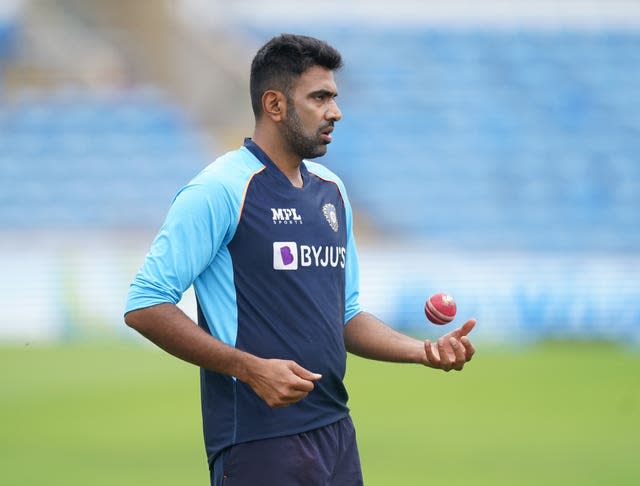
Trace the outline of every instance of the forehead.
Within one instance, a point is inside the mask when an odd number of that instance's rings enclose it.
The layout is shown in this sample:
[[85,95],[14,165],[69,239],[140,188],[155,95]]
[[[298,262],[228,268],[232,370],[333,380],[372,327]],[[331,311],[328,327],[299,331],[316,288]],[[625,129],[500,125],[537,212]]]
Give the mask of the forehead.
[[294,86],[294,91],[299,94],[309,93],[321,90],[337,93],[337,86],[334,78],[334,74],[332,70],[316,65],[308,69],[301,74]]

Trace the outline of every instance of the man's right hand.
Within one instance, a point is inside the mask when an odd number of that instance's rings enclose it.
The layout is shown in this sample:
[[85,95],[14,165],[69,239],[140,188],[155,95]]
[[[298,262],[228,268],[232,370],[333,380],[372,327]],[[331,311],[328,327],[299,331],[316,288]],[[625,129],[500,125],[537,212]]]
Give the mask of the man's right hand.
[[275,359],[261,359],[259,365],[249,375],[246,380],[253,390],[259,396],[272,408],[288,406],[305,398],[314,388],[314,382],[322,378],[322,375],[306,370],[294,361]]
[[201,328],[174,304],[164,303],[132,311],[125,315],[126,323],[163,349],[177,357],[206,369],[230,376],[234,376],[246,383],[271,407],[283,407],[302,400],[314,389],[314,381],[320,380],[322,375],[306,370],[292,360],[268,359],[261,358],[228,345],[215,338]]

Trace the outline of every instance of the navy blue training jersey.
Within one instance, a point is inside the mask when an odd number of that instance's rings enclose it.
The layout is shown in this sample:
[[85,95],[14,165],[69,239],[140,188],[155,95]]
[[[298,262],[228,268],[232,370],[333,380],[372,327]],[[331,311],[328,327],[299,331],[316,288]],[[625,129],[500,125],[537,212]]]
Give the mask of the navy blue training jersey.
[[313,391],[303,400],[288,407],[272,409],[244,383],[232,377],[201,369],[201,394],[205,442],[210,462],[224,448],[235,443],[299,433],[335,422],[348,414],[346,391],[343,384],[346,360],[342,326],[360,311],[358,300],[358,262],[352,231],[352,213],[343,184],[337,176],[320,164],[304,161],[301,166],[304,187],[296,188],[255,143],[248,139],[242,148],[225,154],[210,165],[178,193],[142,267],[131,286],[126,312],[165,302],[177,303],[186,289],[193,283],[198,303],[198,324],[213,336],[232,346],[264,358],[291,359],[310,371],[322,374]]

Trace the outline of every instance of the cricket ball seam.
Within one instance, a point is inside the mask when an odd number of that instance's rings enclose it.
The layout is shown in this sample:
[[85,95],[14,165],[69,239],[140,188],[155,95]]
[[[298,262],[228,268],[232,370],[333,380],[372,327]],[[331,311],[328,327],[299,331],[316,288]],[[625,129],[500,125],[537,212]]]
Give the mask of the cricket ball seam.
[[437,310],[429,300],[427,303],[427,310],[438,320],[443,322],[441,323],[447,323],[453,320],[453,316],[449,316]]
[[455,318],[456,312],[456,308],[455,301],[447,294],[434,294],[425,302],[425,313],[428,319],[432,322],[440,325],[449,323]]

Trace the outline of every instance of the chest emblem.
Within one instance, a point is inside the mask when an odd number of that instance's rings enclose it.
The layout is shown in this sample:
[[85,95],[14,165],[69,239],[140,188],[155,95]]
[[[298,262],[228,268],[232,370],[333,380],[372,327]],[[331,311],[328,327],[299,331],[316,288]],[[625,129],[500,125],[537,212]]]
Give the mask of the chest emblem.
[[339,226],[336,209],[334,205],[330,203],[326,203],[322,208],[323,213],[332,230],[335,232],[338,232]]

